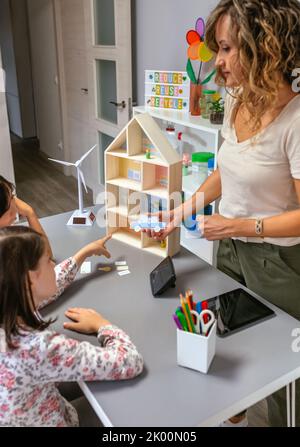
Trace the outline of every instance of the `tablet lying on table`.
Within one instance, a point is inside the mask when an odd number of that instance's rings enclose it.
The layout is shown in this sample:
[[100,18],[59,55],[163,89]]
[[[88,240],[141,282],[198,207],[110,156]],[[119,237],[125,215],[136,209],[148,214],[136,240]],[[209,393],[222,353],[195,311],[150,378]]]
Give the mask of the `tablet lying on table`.
[[215,313],[217,321],[217,333],[220,337],[224,337],[271,317],[277,315],[271,309],[259,301],[243,289],[239,288],[207,300],[208,308],[212,310]]

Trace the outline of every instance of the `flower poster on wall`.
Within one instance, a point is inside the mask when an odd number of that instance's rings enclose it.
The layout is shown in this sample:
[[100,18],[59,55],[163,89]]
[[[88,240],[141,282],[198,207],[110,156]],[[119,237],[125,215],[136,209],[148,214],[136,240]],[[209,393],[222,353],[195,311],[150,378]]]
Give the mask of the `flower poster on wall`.
[[190,81],[187,72],[175,71],[146,70],[145,75],[145,106],[161,109],[168,109],[189,112]]

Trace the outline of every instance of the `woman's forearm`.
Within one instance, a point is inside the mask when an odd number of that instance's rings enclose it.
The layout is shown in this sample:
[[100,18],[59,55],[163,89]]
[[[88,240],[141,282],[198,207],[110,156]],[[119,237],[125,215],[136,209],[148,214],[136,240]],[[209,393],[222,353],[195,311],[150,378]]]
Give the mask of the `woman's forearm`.
[[220,198],[222,190],[221,185],[221,180],[218,168],[199,188],[190,199],[186,201],[183,205],[180,210],[182,214],[186,217],[199,211],[211,203]]
[[[265,218],[263,221],[263,232],[261,237],[284,238],[289,237],[300,237],[300,210],[288,212],[273,217]],[[257,237],[257,234],[255,232],[255,219],[234,219],[233,230],[233,237]]]

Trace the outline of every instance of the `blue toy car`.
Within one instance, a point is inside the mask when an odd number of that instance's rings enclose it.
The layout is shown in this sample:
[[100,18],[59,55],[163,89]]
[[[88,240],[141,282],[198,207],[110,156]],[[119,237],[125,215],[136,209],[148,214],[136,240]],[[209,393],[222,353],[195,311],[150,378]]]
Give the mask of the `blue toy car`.
[[130,223],[130,228],[137,232],[139,232],[142,230],[153,230],[154,232],[158,233],[166,228],[166,224],[165,222],[161,222],[156,218],[150,218],[146,216],[142,217],[138,220]]

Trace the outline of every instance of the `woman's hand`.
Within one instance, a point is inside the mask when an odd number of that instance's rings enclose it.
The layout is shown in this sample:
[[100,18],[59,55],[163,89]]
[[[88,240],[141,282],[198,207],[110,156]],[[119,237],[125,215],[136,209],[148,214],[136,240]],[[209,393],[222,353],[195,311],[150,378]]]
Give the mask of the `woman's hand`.
[[211,216],[197,216],[197,223],[198,229],[202,232],[202,236],[206,239],[210,241],[221,240],[229,238],[235,236],[235,219],[229,219],[222,216],[218,214],[215,214]]
[[158,232],[153,231],[155,230],[143,230],[147,235],[149,237],[155,239],[153,240],[161,241],[165,240],[178,226],[180,226],[182,220],[181,215],[181,207],[180,212],[176,210],[168,211],[170,212],[164,211],[157,213],[149,214],[149,218],[158,218],[160,222],[165,222],[167,225],[165,229]]
[[67,317],[73,322],[68,322],[64,323],[64,328],[70,330],[86,334],[92,334],[97,333],[100,328],[112,324],[107,320],[102,317],[102,316],[92,309],[74,308],[69,308],[65,313],[66,317]]

